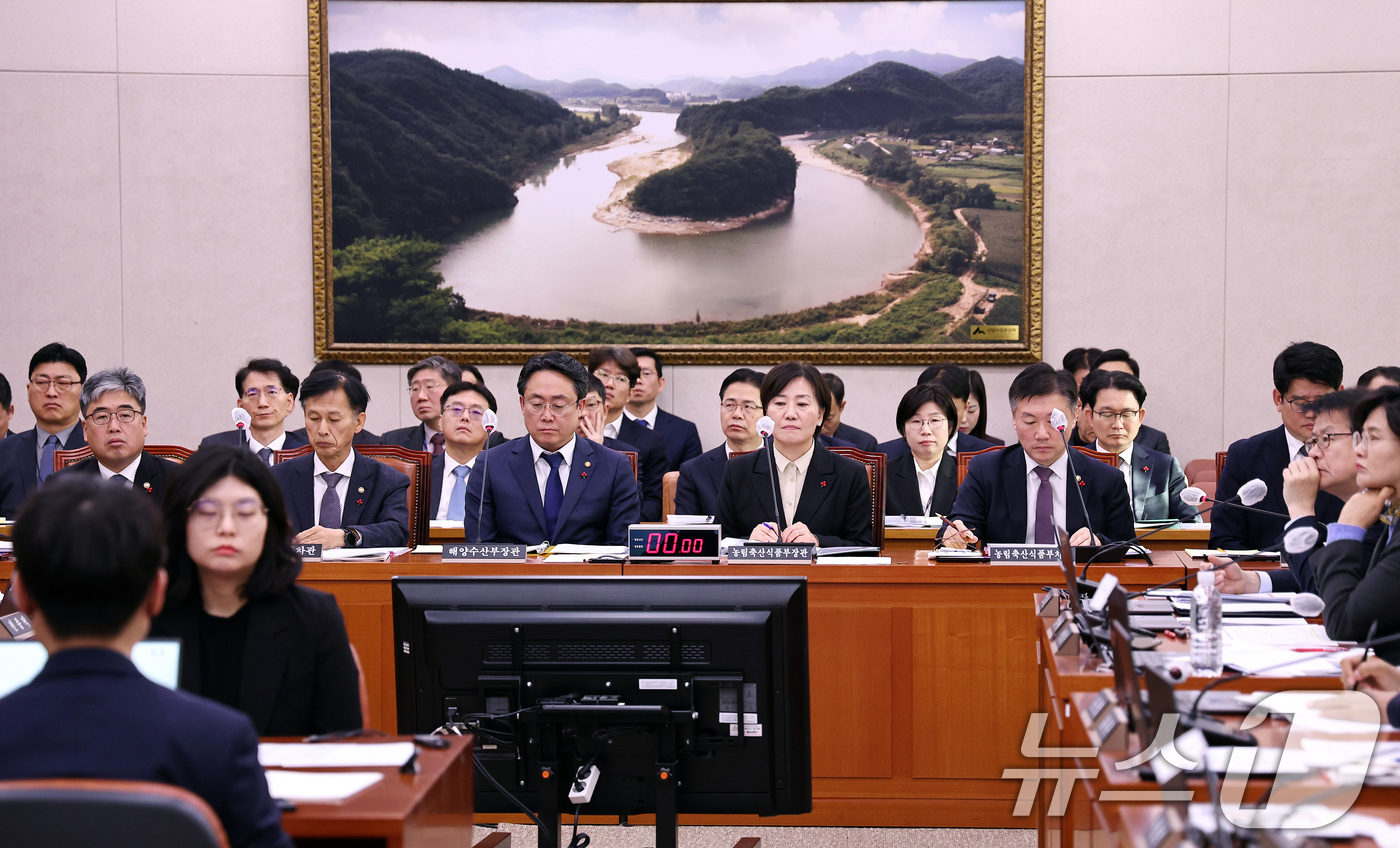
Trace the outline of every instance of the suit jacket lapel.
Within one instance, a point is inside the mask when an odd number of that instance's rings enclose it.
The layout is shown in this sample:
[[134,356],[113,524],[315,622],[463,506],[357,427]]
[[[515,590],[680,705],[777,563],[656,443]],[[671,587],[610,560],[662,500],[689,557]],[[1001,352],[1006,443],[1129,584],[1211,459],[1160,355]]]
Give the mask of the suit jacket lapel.
[[[1025,540],[1027,529],[1026,524],[1029,495],[1024,450],[1008,448],[1000,452],[1001,456],[1002,491],[1005,495],[1004,507],[1009,511],[1008,526],[1012,531],[1006,535],[1015,542],[1021,542]],[[981,528],[985,537],[987,528]],[[989,508],[989,520],[991,512]]]
[[429,518],[434,519],[438,514],[441,504],[441,495],[443,478],[445,471],[445,454],[432,457],[431,464],[430,513]]
[[158,458],[143,451],[137,469],[134,490],[154,496],[160,488],[159,484],[164,474],[164,470]]
[[[1132,503],[1135,521],[1140,521],[1145,519],[1144,508],[1145,502],[1152,494],[1152,482],[1156,475],[1157,470],[1149,459],[1144,449],[1135,444],[1131,461],[1132,465],[1130,469],[1133,488],[1132,495]],[[1168,509],[1170,518],[1170,503]],[[1162,490],[1167,491],[1165,485]]]
[[773,509],[777,512],[775,518],[779,525],[780,530],[785,529],[787,525],[785,514],[782,508],[780,488],[777,484],[778,477],[773,460],[773,453],[765,447],[757,452],[753,473],[750,476],[752,492],[757,504],[766,505],[760,512],[765,515],[770,515]]
[[811,520],[818,514],[831,491],[836,477],[836,464],[835,455],[818,446],[814,451],[798,501],[794,516],[795,522],[806,522]]
[[282,600],[276,598],[265,598],[249,604],[249,619],[243,659],[239,704],[242,711],[249,715],[256,727],[265,727],[270,720],[291,649],[291,639],[285,638],[284,633],[289,627],[288,617],[281,613]]
[[548,538],[552,540],[558,536],[558,530],[566,524],[570,515],[581,499],[585,490],[592,481],[597,470],[595,443],[576,436],[573,459],[568,471],[569,477],[564,493],[564,499],[561,505],[555,528],[549,528],[550,532]]
[[[887,474],[894,491],[898,493],[900,501],[907,510],[912,505],[917,505],[922,515],[922,507],[917,475],[917,464],[911,452],[895,458],[887,467]],[[951,464],[955,466],[955,462],[940,461],[940,478],[944,465]],[[935,501],[937,501],[938,490],[935,486]]]
[[956,498],[957,488],[957,466],[956,457],[950,457],[945,455],[940,461],[935,483],[933,498],[934,504],[933,511],[944,513],[948,512]]
[[1372,552],[1372,556],[1367,569],[1368,574],[1374,569],[1386,551],[1400,542],[1400,536],[1393,536],[1387,541],[1387,537],[1390,533],[1390,526],[1383,525],[1381,536]]
[[[38,471],[37,450],[40,443],[38,439],[39,431],[35,428],[16,436],[23,441],[18,446],[18,462],[20,469],[20,475],[24,493],[28,494],[37,487]],[[75,427],[74,433],[80,433],[82,427]]]
[[87,446],[83,430],[80,424],[74,427],[66,443],[61,446],[65,449],[71,450]]
[[[1078,529],[1087,525],[1084,507],[1081,503],[1081,494],[1086,504],[1091,495],[1088,475],[1080,472],[1087,463],[1099,462],[1099,460],[1088,457],[1071,447],[1074,454],[1071,458],[1073,465],[1066,463],[1065,516],[1065,531],[1071,535]],[[1076,494],[1075,486],[1080,490]],[[1084,486],[1079,485],[1082,480]]]
[[512,449],[508,464],[520,489],[522,496],[537,524],[541,528],[545,537],[550,537],[552,528],[545,527],[542,495],[536,478],[534,464],[536,459],[531,454],[531,440],[527,437],[522,437]]
[[375,472],[379,469],[373,468],[377,460],[357,454],[346,493],[346,497],[342,512],[342,527],[361,524],[365,509],[365,503],[373,494],[373,483]]
[[313,468],[314,456],[308,455],[291,461],[291,473],[293,477],[291,489],[294,496],[288,500],[296,521],[295,526],[305,530],[318,524],[313,481]]

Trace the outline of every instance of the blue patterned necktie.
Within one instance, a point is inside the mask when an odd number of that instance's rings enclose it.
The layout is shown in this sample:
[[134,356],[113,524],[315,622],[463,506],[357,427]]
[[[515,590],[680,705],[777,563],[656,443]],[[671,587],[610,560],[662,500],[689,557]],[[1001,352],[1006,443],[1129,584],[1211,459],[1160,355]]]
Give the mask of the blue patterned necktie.
[[639,425],[641,425],[645,429],[650,429],[650,425],[648,421],[642,418],[635,419]]
[[41,486],[54,471],[54,455],[59,446],[58,436],[50,434],[44,443],[38,469],[38,479]]
[[456,521],[463,521],[465,517],[465,497],[467,477],[471,469],[466,465],[458,465],[452,472],[456,478],[450,496],[447,514],[447,520]]
[[560,468],[564,459],[562,455],[557,453],[553,454],[542,453],[542,457],[551,467],[545,486],[544,495],[545,532],[547,537],[554,533],[563,499],[563,489]]
[[319,526],[328,529],[341,529],[341,502],[336,487],[343,475],[332,472],[326,472],[320,475],[325,482],[327,487],[322,499],[319,512]]

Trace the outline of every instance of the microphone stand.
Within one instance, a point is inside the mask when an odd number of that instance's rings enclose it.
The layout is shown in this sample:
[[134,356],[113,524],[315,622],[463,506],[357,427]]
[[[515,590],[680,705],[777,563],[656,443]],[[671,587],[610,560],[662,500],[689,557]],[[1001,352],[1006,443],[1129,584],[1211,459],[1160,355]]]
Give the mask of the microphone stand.
[[1203,502],[1208,502],[1216,506],[1227,506],[1273,517],[1280,517],[1288,520],[1292,520],[1291,516],[1287,514],[1259,508],[1238,503],[1233,500],[1218,501],[1210,498],[1203,498]]
[[487,463],[486,455],[489,451],[489,443],[496,426],[495,420],[488,421],[485,416],[489,415],[494,419],[495,415],[488,410],[483,416],[483,428],[487,433],[486,441],[480,454],[482,467],[482,492],[478,504],[478,530],[476,536],[476,541],[481,543],[481,530],[486,490],[486,486],[489,485],[489,477],[486,473]]
[[768,456],[766,462],[766,469],[768,473],[772,495],[775,519],[775,528],[780,542],[784,522],[783,515],[780,505],[776,483],[776,457],[773,442],[773,435],[771,431],[766,434],[761,434]]

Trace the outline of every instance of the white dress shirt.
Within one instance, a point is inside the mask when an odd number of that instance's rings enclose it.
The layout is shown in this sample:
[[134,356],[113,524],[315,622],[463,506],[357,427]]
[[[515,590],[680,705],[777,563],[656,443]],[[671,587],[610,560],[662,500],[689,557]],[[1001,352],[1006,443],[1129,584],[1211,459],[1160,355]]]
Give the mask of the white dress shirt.
[[815,449],[815,439],[807,451],[795,460],[789,460],[775,450],[775,459],[778,469],[779,487],[786,526],[793,525],[796,510]]
[[273,452],[283,450],[286,439],[286,434],[285,430],[272,440],[265,444],[259,442],[256,436],[249,430],[248,448],[256,455],[262,448],[270,448]]
[[[457,479],[454,470],[462,464],[473,470],[475,461],[480,455],[479,453],[466,463],[459,463],[444,450],[443,459],[444,465],[442,486],[440,491],[439,508],[434,518],[438,520],[447,520],[447,516],[450,505],[450,499]],[[463,480],[469,484],[471,470]]]
[[[321,506],[327,487],[325,480],[321,475],[332,470],[326,467],[318,454],[313,452],[313,489],[312,514],[319,524]],[[340,502],[342,525],[343,527],[343,515],[349,492],[349,483],[357,453],[352,448],[346,458],[334,472],[342,475],[336,486],[336,492]]]
[[644,421],[648,429],[656,430],[656,421],[659,407],[654,404],[651,409],[645,416],[638,416],[633,414],[628,410],[624,408],[623,413],[628,419]]
[[1136,515],[1134,500],[1134,469],[1132,463],[1132,453],[1134,442],[1130,441],[1124,449],[1116,452],[1108,449],[1096,440],[1093,449],[1100,452],[1109,453],[1116,453],[1118,458],[1118,468],[1124,477],[1131,506],[1134,506],[1134,515]]
[[960,432],[953,426],[953,431],[945,447],[945,452],[956,459],[957,453],[957,440]]
[[[1051,486],[1053,515],[1056,526],[1067,528],[1066,521],[1066,490],[1068,463],[1067,453],[1062,453],[1060,457],[1050,465],[1051,475],[1047,482]],[[1026,543],[1035,543],[1036,516],[1036,504],[1040,478],[1034,471],[1039,464],[1027,454],[1025,458],[1026,468],[1026,502],[1027,508]]]
[[609,423],[605,423],[603,434],[605,438],[619,439],[620,426],[624,417],[620,415],[617,419]]
[[[539,494],[543,505],[545,487],[551,471],[551,466],[541,455],[546,452],[532,437],[528,437],[531,455],[534,459],[534,465]],[[577,441],[577,435],[557,451],[564,459],[559,471],[562,489],[565,493],[569,484],[573,456]]]
[[940,456],[929,469],[925,470],[920,468],[917,458],[915,458],[915,469],[924,516],[929,518],[938,472],[944,457]]
[[128,465],[122,469],[116,472],[109,470],[106,466],[99,462],[97,465],[101,478],[104,482],[109,481],[114,477],[120,476],[127,480],[131,487],[134,488],[136,480],[136,474],[141,457],[139,452]]
[[1290,432],[1285,427],[1285,436],[1289,451],[1288,462],[1292,463],[1300,458],[1300,451],[1305,451],[1305,446],[1304,442],[1298,439]]

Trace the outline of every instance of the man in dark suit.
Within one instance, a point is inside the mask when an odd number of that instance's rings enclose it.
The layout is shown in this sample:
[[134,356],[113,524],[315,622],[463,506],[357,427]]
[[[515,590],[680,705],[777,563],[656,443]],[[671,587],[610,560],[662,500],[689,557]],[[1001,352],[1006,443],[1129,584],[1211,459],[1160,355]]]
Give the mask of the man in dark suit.
[[[1306,442],[1312,437],[1316,416],[1309,404],[1341,387],[1344,367],[1339,356],[1327,346],[1311,342],[1289,344],[1275,359],[1273,367],[1273,401],[1282,421],[1281,427],[1232,443],[1217,485],[1216,500],[1225,502],[1235,497],[1243,483],[1258,478],[1268,486],[1267,494],[1255,507],[1280,514],[1288,511],[1282,487],[1284,470],[1291,462],[1307,456]],[[1278,549],[1286,520],[1219,504],[1212,509],[1209,547],[1231,549]],[[1335,521],[1341,509],[1342,500],[1322,490],[1317,496],[1314,511],[1318,521],[1325,524]]]
[[1180,464],[1171,456],[1143,446],[1138,439],[1145,414],[1146,389],[1138,379],[1127,372],[1095,370],[1087,376],[1080,388],[1080,407],[1088,410],[1096,439],[1091,449],[1117,455],[1117,464],[1127,483],[1136,521],[1151,521],[1171,518],[1184,522],[1199,522],[1199,514],[1196,508],[1182,502],[1181,493],[1186,487],[1186,479]]
[[837,374],[826,372],[821,375],[831,389],[833,400],[833,407],[824,421],[821,431],[822,435],[828,436],[861,450],[873,452],[878,451],[878,441],[874,435],[843,422],[842,415],[846,407],[844,383]]
[[631,389],[640,377],[640,366],[628,347],[601,346],[591,349],[586,369],[602,382],[607,394],[604,407],[604,436],[636,447],[639,454],[638,476],[641,492],[641,520],[650,522],[662,519],[663,477],[671,469],[664,444],[659,435],[637,421],[623,414]]
[[638,522],[640,502],[636,480],[627,458],[577,434],[580,403],[587,391],[587,370],[573,358],[553,350],[531,358],[520,371],[517,388],[528,435],[487,451],[483,459],[483,471],[470,475],[466,496],[466,514],[480,517],[480,528],[467,521],[466,534],[468,541],[499,541],[534,545],[542,542],[602,545],[625,545],[628,525]]
[[[921,373],[917,383],[935,383],[944,387],[952,397],[959,415],[958,422],[965,415],[969,396],[971,392],[971,383],[967,370],[957,365],[949,363],[939,363],[930,366]],[[990,442],[965,433],[958,433],[955,421],[953,434],[947,446],[947,453],[955,459],[958,453],[971,453],[998,446]],[[878,445],[877,450],[892,458],[900,454],[909,452],[908,444],[902,434],[896,438]]]
[[[1112,349],[1098,353],[1093,360],[1093,370],[1116,371],[1130,374],[1137,379],[1141,379],[1139,366],[1136,360],[1129,356],[1127,351],[1122,349]],[[1167,436],[1161,431],[1141,423],[1135,442],[1145,448],[1167,454],[1171,453]],[[1082,430],[1087,437],[1082,443],[1086,446],[1096,438],[1090,426]],[[1076,428],[1074,435],[1077,440],[1080,435],[1080,428]],[[1078,440],[1071,444],[1079,444]]]
[[497,412],[496,400],[488,388],[476,382],[458,381],[448,386],[441,395],[442,411],[440,419],[445,437],[445,449],[442,455],[434,457],[431,464],[430,517],[434,520],[465,521],[465,497],[467,481],[486,445],[489,435],[483,425],[484,415]]
[[281,487],[292,522],[295,544],[321,544],[323,548],[354,547],[394,547],[409,544],[407,493],[409,480],[404,474],[371,458],[358,456],[353,449],[353,434],[364,425],[369,394],[361,383],[338,372],[326,371],[308,376],[302,387],[302,407],[315,453],[275,465],[271,471]]
[[[1278,546],[1285,568],[1266,571],[1244,571],[1234,564],[1221,571],[1217,581],[1224,593],[1307,592],[1321,594],[1309,560],[1326,544],[1328,530],[1315,513],[1319,491],[1333,495],[1344,503],[1358,491],[1356,459],[1351,433],[1351,411],[1367,394],[1354,389],[1346,389],[1321,396],[1310,408],[1316,414],[1311,438],[1306,442],[1307,456],[1291,463],[1283,472],[1282,492],[1290,518],[1283,531],[1284,536],[1298,528],[1310,528],[1319,534],[1313,547],[1289,552],[1280,539]],[[1367,561],[1389,526],[1377,521],[1363,534],[1362,543]],[[1225,563],[1224,559],[1210,558],[1213,563]]]
[[79,352],[56,341],[43,347],[32,356],[29,364],[28,401],[36,422],[36,427],[0,441],[0,516],[14,517],[26,497],[40,486],[54,472],[54,451],[76,449],[87,445],[82,430],[78,425],[80,415],[79,394],[87,373],[86,362]]
[[235,428],[205,437],[199,445],[222,444],[248,447],[270,468],[275,451],[294,449],[309,444],[304,435],[298,436],[285,432],[284,423],[293,410],[299,386],[298,378],[279,360],[270,358],[254,358],[235,374],[236,406],[246,412],[251,420],[246,433]]
[[441,396],[447,386],[462,379],[461,367],[442,356],[434,355],[421,360],[410,368],[407,375],[409,396],[412,411],[420,424],[388,431],[382,437],[384,444],[401,446],[412,450],[428,452],[434,456],[440,456],[444,450],[445,440],[439,420],[441,412]]
[[1077,400],[1072,375],[1040,362],[1025,368],[1013,381],[1009,392],[1018,444],[973,459],[950,514],[951,528],[945,528],[943,543],[958,547],[986,542],[1007,543],[1055,543],[1055,527],[1065,528],[1075,546],[1095,544],[1107,540],[1125,540],[1133,538],[1133,516],[1123,475],[1103,463],[1065,447],[1065,434],[1056,427],[1059,415],[1067,429]]
[[142,379],[124,366],[95,373],[84,382],[80,398],[84,435],[93,455],[57,473],[63,475],[94,475],[121,485],[150,498],[157,504],[161,503],[168,479],[177,467],[172,461],[145,452],[144,446],[148,431],[146,413],[146,388]]
[[732,455],[752,452],[763,445],[756,429],[757,422],[763,415],[760,392],[764,374],[749,368],[738,368],[726,377],[720,387],[720,425],[725,437],[725,443],[685,463],[680,467],[675,500],[676,514],[713,516],[725,466]]
[[14,532],[16,569],[11,590],[50,656],[36,679],[0,701],[0,750],[4,750],[5,779],[88,778],[151,781],[177,785],[202,797],[219,817],[231,846],[238,848],[290,848],[257,755],[257,737],[247,717],[225,706],[179,691],[170,690],[145,678],[132,663],[129,655],[163,605],[166,586],[164,535],[156,509],[145,498],[78,476],[45,487],[23,508]]
[[14,434],[10,432],[10,422],[14,412],[11,386],[3,374],[0,374],[0,439],[7,438]]
[[[332,358],[319,361],[312,368],[307,376],[325,371],[331,371],[343,374],[363,384],[363,378],[360,371],[353,365],[345,360]],[[376,445],[383,444],[382,437],[367,430],[362,429],[354,434],[353,445]],[[298,439],[304,444],[310,444],[306,428],[287,431],[288,437]]]
[[702,448],[695,423],[658,408],[656,404],[659,393],[665,387],[664,364],[659,353],[649,348],[635,347],[629,350],[638,360],[639,376],[629,395],[623,412],[624,416],[653,431],[660,437],[666,450],[669,470],[678,470],[682,463],[701,455]]

